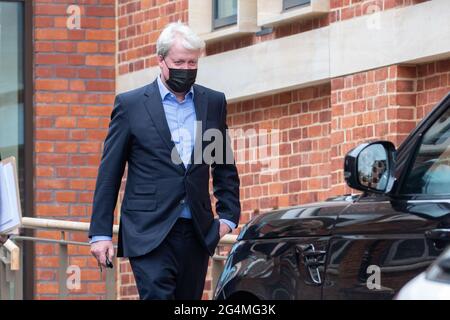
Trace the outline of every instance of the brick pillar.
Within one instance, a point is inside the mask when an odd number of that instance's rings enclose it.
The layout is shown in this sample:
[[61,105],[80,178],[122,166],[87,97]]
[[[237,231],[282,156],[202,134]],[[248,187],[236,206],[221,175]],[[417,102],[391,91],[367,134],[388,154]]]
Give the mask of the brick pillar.
[[[80,29],[69,30],[66,24],[71,13],[67,14],[68,4],[42,0],[34,2],[35,78],[35,165],[36,169],[35,184],[35,216],[39,217],[89,221],[91,213],[91,205],[102,147],[102,143],[106,135],[115,92],[115,0],[93,0],[79,5],[81,13]],[[39,243],[36,247],[35,270],[36,283],[35,294],[37,299],[57,299],[58,289],[58,249],[56,245]],[[96,299],[104,296],[105,286],[100,276],[96,262],[90,254],[89,247],[69,246],[70,264],[81,267],[81,290],[70,291],[70,298]],[[71,233],[66,239],[78,241],[87,241],[87,233]],[[59,238],[57,233],[39,231],[38,236]]]

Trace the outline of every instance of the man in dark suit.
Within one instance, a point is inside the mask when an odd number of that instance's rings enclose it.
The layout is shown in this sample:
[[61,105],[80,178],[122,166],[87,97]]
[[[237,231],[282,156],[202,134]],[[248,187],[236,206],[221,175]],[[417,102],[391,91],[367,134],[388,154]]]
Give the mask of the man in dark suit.
[[[117,257],[128,257],[134,274],[141,299],[201,299],[207,270],[209,256],[213,255],[220,238],[238,226],[240,214],[239,187],[240,182],[227,133],[226,114],[226,100],[223,93],[195,84],[197,65],[204,43],[190,28],[181,23],[171,23],[163,30],[157,42],[157,51],[161,73],[153,83],[138,89],[120,94],[116,97],[96,183],[89,236],[91,244],[91,251],[101,265],[106,266],[106,258],[112,259],[114,252],[112,241],[113,214],[125,166],[128,161],[128,173],[120,220]],[[209,193],[210,169],[213,180],[213,192],[217,200],[216,209],[219,218],[214,218]],[[206,131],[218,132],[214,139],[203,139]],[[213,150],[209,155],[206,150]]]

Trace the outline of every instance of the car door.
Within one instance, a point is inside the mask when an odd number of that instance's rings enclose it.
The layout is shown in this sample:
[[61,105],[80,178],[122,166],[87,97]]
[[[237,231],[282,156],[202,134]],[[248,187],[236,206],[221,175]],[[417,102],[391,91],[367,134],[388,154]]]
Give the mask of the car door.
[[218,282],[215,299],[246,299],[250,296],[260,299],[269,300],[316,300],[321,299],[324,271],[324,265],[329,237],[339,212],[351,203],[351,197],[339,197],[325,202],[280,209],[256,216],[242,230],[237,241],[230,252],[222,274]]
[[442,251],[448,243],[450,236],[450,120],[449,95],[439,106],[424,120],[399,149],[397,154],[396,179],[392,191],[386,194],[364,193],[358,200],[339,215],[329,245],[325,281],[322,294],[324,299],[391,299],[405,283],[424,270]]

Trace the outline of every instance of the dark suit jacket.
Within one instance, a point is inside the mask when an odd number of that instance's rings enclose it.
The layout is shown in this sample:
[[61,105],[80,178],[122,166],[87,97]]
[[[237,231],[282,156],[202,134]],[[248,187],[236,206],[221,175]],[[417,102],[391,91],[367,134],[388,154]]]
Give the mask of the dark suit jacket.
[[[171,151],[175,149],[165,115],[156,79],[149,85],[121,94],[116,97],[102,156],[95,188],[89,237],[99,235],[112,236],[113,214],[125,166],[128,161],[128,171],[125,192],[121,210],[117,257],[132,257],[146,254],[158,246],[165,237],[180,214],[184,198],[191,210],[194,225],[201,242],[211,256],[219,240],[219,220],[213,216],[209,192],[210,168],[213,179],[214,195],[217,199],[216,208],[219,217],[238,223],[240,215],[239,186],[240,182],[234,160],[227,164],[216,162],[208,163],[201,157],[202,152],[192,152],[191,163],[194,161],[194,154],[199,157],[186,170],[177,152],[178,165],[171,160]],[[226,101],[225,94],[194,84],[194,103],[198,122],[202,120],[202,125],[197,127],[196,139],[194,149],[203,150],[211,141],[202,141],[202,132],[210,128],[218,128],[225,138],[226,122]],[[224,143],[224,152],[231,152],[230,143]]]

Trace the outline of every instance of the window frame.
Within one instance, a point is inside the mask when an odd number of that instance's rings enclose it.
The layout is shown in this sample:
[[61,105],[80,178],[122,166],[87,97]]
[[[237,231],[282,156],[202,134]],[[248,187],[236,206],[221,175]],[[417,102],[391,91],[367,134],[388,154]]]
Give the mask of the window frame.
[[300,6],[306,5],[310,5],[311,4],[311,0],[282,0],[282,10],[283,12],[291,9],[296,8]]
[[[449,199],[450,195],[443,194],[439,195],[414,193],[403,193],[404,185],[409,174],[413,167],[425,133],[431,128],[434,124],[450,107],[450,94],[447,94],[434,108],[429,115],[424,118],[405,140],[398,149],[402,154],[396,159],[404,158],[405,151],[407,156],[403,165],[396,167],[398,180],[391,196],[397,199],[424,200],[436,200]],[[406,145],[413,143],[412,150],[408,150]]]
[[[237,13],[233,15],[221,18],[216,18],[217,14],[218,6],[216,2],[220,0],[211,0],[212,2],[212,31],[214,31],[221,28],[237,24]],[[237,0],[238,3],[239,0]]]
[[273,27],[298,21],[305,21],[315,17],[319,17],[328,15],[330,11],[330,4],[329,0],[304,0],[300,1],[296,0],[257,0],[258,4],[257,17],[257,25],[260,27]]

